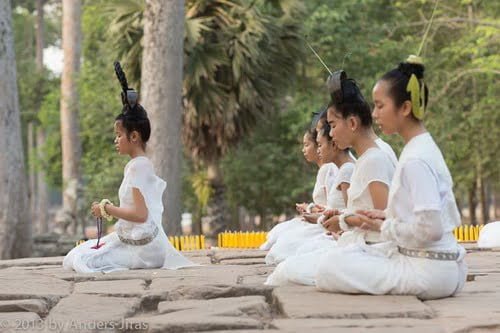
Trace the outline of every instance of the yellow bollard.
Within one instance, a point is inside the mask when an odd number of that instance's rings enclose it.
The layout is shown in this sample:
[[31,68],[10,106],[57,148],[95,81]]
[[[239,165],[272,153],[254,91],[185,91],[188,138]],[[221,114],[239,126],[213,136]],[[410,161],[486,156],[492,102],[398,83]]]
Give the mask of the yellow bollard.
[[469,229],[469,240],[472,241],[476,241],[477,239],[475,237],[475,232],[476,226],[471,226]]
[[205,246],[205,237],[206,236],[202,235],[200,237],[200,246],[203,251],[206,247]]

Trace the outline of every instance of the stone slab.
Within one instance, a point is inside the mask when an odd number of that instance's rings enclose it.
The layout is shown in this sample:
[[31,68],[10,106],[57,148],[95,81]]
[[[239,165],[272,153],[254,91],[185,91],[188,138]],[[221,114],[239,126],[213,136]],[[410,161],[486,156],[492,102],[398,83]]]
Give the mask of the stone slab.
[[140,303],[138,298],[107,297],[97,295],[73,294],[63,299],[50,311],[49,315],[45,318],[45,322],[58,327],[63,332],[101,332],[116,331],[117,327],[123,326],[124,319],[133,315],[138,311]]
[[33,312],[8,312],[6,313],[0,313],[0,332],[4,333],[23,332],[32,332],[41,330],[43,327],[43,323],[39,315]]
[[353,319],[358,318],[389,318],[400,317],[424,319],[433,318],[433,310],[413,296],[392,296],[351,295],[320,292],[313,287],[295,286],[286,286],[274,289],[273,296],[284,316],[291,318],[349,318]]
[[205,331],[236,329],[261,329],[266,327],[267,323],[270,319],[270,309],[263,296],[248,296],[247,297],[223,298],[208,300],[188,300],[161,302],[158,306],[158,311],[159,315],[149,316],[143,316],[127,319],[127,323],[137,325],[143,325],[148,327],[148,332],[182,332]]
[[0,313],[11,312],[31,312],[36,313],[39,315],[44,315],[48,313],[49,309],[48,303],[43,300],[39,299],[22,299],[18,300],[14,300],[0,301]]
[[54,265],[62,265],[63,256],[59,256],[57,257],[50,257],[30,258],[14,259],[4,260],[0,260],[0,269],[9,267],[18,266],[31,266]]
[[432,320],[426,320],[407,318],[362,319],[276,319],[270,324],[281,332],[296,332],[319,333],[327,332],[338,333],[432,333],[446,333],[446,330],[437,323]]
[[55,302],[60,298],[70,295],[72,284],[73,283],[52,277],[38,274],[35,271],[31,272],[24,272],[20,270],[6,269],[4,270],[0,270],[0,300],[24,299],[29,298],[40,298],[51,299]]
[[101,281],[91,281],[75,283],[74,288],[74,294],[98,294],[107,296],[130,297],[138,297],[145,293],[146,282],[144,280],[134,279],[127,280]]

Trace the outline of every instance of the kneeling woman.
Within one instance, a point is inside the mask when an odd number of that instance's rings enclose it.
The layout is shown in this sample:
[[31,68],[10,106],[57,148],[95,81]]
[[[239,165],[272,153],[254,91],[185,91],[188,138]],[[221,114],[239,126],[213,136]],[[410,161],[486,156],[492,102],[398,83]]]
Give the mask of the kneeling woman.
[[152,163],[145,155],[146,143],[150,136],[150,123],[146,112],[140,104],[132,104],[125,100],[122,113],[117,117],[114,125],[116,134],[115,145],[120,154],[129,155],[131,159],[125,166],[124,177],[119,190],[120,206],[115,206],[105,199],[100,203],[93,203],[92,212],[96,218],[113,217],[118,219],[115,225],[115,232],[105,236],[99,244],[94,240],[90,240],[78,246],[70,251],[63,260],[63,268],[72,269],[80,273],[103,272],[110,272],[120,270],[154,268],[163,268],[174,269],[195,265],[179,253],[170,243],[162,227],[162,215],[163,209],[162,196],[166,186],[165,182],[155,174]]
[[452,190],[453,182],[441,152],[422,122],[428,94],[423,81],[424,68],[419,58],[412,56],[407,61],[384,75],[373,89],[374,109],[373,116],[384,133],[401,135],[406,144],[401,154],[391,186],[388,205],[386,211],[367,210],[359,212],[363,222],[361,227],[367,230],[380,231],[383,239],[389,242],[371,246],[370,252],[356,244],[331,253],[320,262],[315,283],[319,289],[335,292],[378,294],[402,294],[415,295],[422,299],[435,299],[450,296],[458,292],[464,285],[467,270],[463,259],[466,251],[456,243],[452,230],[460,224],[460,218]]

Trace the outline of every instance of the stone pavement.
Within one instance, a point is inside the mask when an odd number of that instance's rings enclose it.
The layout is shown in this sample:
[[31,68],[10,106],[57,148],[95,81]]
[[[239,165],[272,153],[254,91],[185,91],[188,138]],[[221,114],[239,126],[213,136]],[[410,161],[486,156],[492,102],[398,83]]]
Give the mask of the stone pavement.
[[467,333],[500,332],[500,250],[479,251],[470,244],[467,259],[470,270],[466,287],[457,297],[423,302],[412,296],[388,296],[344,295],[318,292],[313,287],[291,286],[275,288],[267,287],[262,284],[273,268],[263,264],[265,252],[254,250],[221,250],[185,252],[187,256],[203,266],[174,271],[164,270],[145,270],[125,271],[106,274],[78,274],[61,268],[62,257],[32,258],[0,261],[0,332],[241,332],[317,332],[376,333],[422,332],[429,333],[446,332]]

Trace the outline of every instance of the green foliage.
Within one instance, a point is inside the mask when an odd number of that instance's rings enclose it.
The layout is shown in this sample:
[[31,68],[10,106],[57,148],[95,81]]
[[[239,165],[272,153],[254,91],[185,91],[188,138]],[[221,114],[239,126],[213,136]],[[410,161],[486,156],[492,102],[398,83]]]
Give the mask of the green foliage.
[[[183,197],[184,206],[199,218],[211,194],[203,166],[208,159],[221,159],[227,197],[232,207],[244,206],[252,212],[263,216],[288,212],[296,201],[309,201],[316,168],[306,165],[300,152],[300,140],[311,114],[328,101],[324,83],[328,73],[300,39],[304,34],[332,70],[343,69],[359,83],[366,98],[371,101],[371,90],[378,78],[418,49],[435,0],[343,0],[339,1],[257,0],[186,0],[184,89],[186,105],[184,138],[189,152],[183,167],[184,190]],[[425,123],[441,148],[454,178],[459,198],[479,177],[485,179],[493,188],[499,190],[500,139],[499,87],[500,61],[499,27],[500,1],[440,0],[434,22],[423,50],[430,101]],[[117,155],[113,148],[113,121],[120,108],[119,87],[114,76],[112,61],[121,59],[133,85],[140,87],[144,0],[86,0],[83,14],[83,61],[80,79],[80,120],[83,149],[82,166],[87,200],[105,197],[115,200],[126,159]],[[34,7],[26,1],[15,1],[14,22],[19,90],[24,127],[28,121],[38,120],[48,134],[42,164],[52,186],[61,186],[61,162],[59,104],[59,82],[46,73],[36,75],[34,60]],[[59,20],[47,16],[46,45],[53,45],[60,37]],[[399,151],[404,143],[394,136],[386,139]],[[34,112],[41,102],[41,111],[37,118]]]
[[240,145],[224,158],[223,163],[224,178],[227,186],[229,201],[234,208],[241,205],[250,211],[263,217],[273,214],[277,215],[286,212],[293,212],[295,202],[310,201],[317,168],[306,163],[301,152],[302,137],[310,123],[311,113],[319,108],[314,108],[308,103],[304,103],[306,96],[298,94],[292,103],[294,107],[288,107],[261,121],[255,132],[244,140]]

